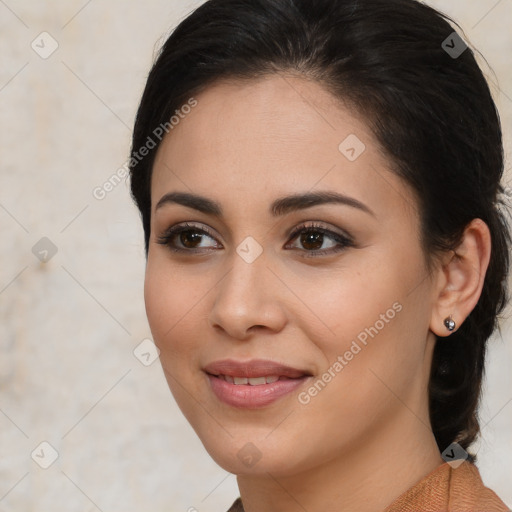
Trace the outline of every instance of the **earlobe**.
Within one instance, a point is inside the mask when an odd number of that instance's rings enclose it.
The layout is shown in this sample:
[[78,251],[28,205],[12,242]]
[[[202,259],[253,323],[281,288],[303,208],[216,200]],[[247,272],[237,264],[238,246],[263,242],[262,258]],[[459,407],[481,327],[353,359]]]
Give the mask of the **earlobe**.
[[491,240],[489,228],[485,222],[476,217],[467,225],[461,242],[447,262],[443,263],[439,271],[439,285],[435,291],[434,303],[432,310],[430,328],[437,336],[445,337],[456,331],[475,307],[480,297],[490,258],[491,248]]

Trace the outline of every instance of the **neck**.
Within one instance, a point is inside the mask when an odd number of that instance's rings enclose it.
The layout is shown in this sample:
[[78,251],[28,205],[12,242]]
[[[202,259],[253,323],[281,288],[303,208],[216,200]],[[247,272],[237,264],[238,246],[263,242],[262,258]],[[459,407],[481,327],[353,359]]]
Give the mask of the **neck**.
[[439,466],[444,463],[427,420],[423,422],[409,410],[404,408],[403,414],[388,425],[384,432],[380,429],[359,442],[357,448],[333,458],[325,464],[294,475],[274,477],[269,471],[262,475],[241,475],[237,477],[238,484],[245,512],[288,512],[300,510],[322,510],[326,512],[372,512],[383,510],[399,496]]

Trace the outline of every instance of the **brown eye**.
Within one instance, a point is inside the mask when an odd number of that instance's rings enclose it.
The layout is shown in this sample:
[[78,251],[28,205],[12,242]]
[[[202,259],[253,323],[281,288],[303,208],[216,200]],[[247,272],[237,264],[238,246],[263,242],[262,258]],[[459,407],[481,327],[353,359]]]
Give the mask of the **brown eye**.
[[201,242],[203,235],[197,231],[189,230],[185,230],[187,231],[182,231],[177,235],[180,242],[184,247],[191,248],[195,248],[197,244]]
[[[293,248],[303,248],[304,256],[309,257],[321,255],[326,255],[336,253],[346,249],[346,248],[354,246],[354,242],[350,237],[337,233],[317,224],[312,224],[308,225],[302,225],[297,228],[291,236],[292,240],[297,239],[297,243],[291,246]],[[326,240],[332,241],[325,247]]]
[[189,224],[184,224],[171,227],[162,235],[158,238],[157,243],[168,246],[171,249],[176,252],[193,252],[202,249],[207,249],[216,246],[214,245],[204,245],[203,241],[209,238],[214,240],[213,236],[206,227],[199,227]]
[[[338,233],[316,224],[302,225],[297,228],[291,236],[291,240],[297,239],[297,243],[288,247],[301,250],[304,257],[309,257],[333,254],[354,246],[353,240],[348,236]],[[207,227],[198,227],[192,224],[185,223],[185,224],[174,226],[170,228],[158,238],[157,243],[169,247],[172,251],[185,253],[204,252],[202,249],[208,250],[214,248],[218,248],[217,244],[207,244],[208,239],[215,241],[214,235],[209,231]]]
[[300,241],[303,247],[309,250],[318,250],[322,247],[324,240],[324,234],[317,231],[310,230],[312,231],[306,231],[301,233],[300,237]]

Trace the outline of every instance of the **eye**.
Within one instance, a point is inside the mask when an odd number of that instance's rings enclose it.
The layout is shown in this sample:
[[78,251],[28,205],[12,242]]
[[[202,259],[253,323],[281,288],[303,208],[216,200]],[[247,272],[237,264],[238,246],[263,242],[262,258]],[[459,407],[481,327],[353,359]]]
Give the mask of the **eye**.
[[[303,224],[297,227],[290,236],[298,241],[305,249],[304,257],[309,257],[337,253],[349,247],[354,247],[354,242],[350,237],[341,233],[338,233],[326,228],[319,224],[315,223]],[[329,238],[332,242],[324,245]],[[298,247],[296,245],[292,247]]]
[[214,237],[208,228],[204,227],[200,228],[192,224],[186,223],[185,224],[177,225],[170,228],[166,231],[158,238],[157,243],[168,246],[172,250],[175,252],[193,252],[197,249],[213,247],[210,245],[201,245],[205,237],[213,239]]
[[[305,248],[301,251],[304,257],[320,256],[339,252],[355,245],[353,241],[349,236],[330,230],[317,223],[303,224],[297,227],[290,236],[291,241],[295,239]],[[215,248],[215,244],[206,245],[202,242],[208,238],[215,241],[215,237],[211,231],[205,226],[201,227],[188,223],[183,223],[172,227],[167,230],[157,239],[157,243],[169,247],[172,251],[184,253],[189,252],[203,252],[199,249],[208,249]],[[325,246],[325,241],[332,241]],[[297,248],[297,245],[293,245],[292,248]]]

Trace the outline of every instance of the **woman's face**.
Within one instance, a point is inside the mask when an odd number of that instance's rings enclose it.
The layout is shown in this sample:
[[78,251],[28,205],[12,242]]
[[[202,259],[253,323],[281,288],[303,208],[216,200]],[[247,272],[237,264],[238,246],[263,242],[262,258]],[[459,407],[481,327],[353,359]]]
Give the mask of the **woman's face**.
[[[368,127],[352,115],[318,84],[296,77],[272,76],[249,82],[218,83],[195,97],[198,105],[183,110],[180,120],[160,145],[152,176],[151,234],[146,273],[145,297],[148,319],[166,377],[177,403],[212,457],[228,471],[239,474],[291,474],[380,446],[411,429],[428,426],[427,387],[434,336],[429,330],[433,300],[433,284],[428,278],[420,245],[417,204],[409,188],[392,172]],[[187,230],[170,236],[169,228],[183,226]],[[195,196],[166,196],[179,193]]]

